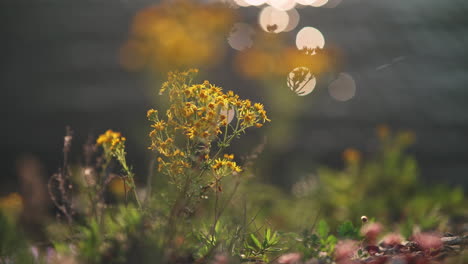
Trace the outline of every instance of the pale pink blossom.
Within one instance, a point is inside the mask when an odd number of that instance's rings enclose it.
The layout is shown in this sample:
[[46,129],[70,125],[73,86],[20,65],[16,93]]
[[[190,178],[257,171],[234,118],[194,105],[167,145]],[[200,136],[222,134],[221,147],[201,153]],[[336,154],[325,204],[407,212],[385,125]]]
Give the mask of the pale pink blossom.
[[390,233],[386,235],[385,235],[383,239],[382,238],[382,243],[386,246],[395,246],[399,245],[403,242],[403,238],[400,234],[396,233]]
[[212,264],[228,264],[229,262],[229,258],[224,254],[217,254],[214,258]]
[[361,234],[366,237],[369,243],[375,243],[376,240],[378,236],[382,231],[383,230],[383,226],[379,223],[378,222],[374,222],[372,223],[368,223],[364,225],[361,229]]
[[427,250],[436,250],[441,248],[442,246],[442,241],[440,236],[436,234],[426,233],[420,233],[413,236],[413,239],[422,249]]
[[347,263],[355,254],[358,249],[358,246],[356,241],[349,240],[345,240],[343,241],[339,241],[336,246],[335,249],[335,258],[338,264],[339,263]]
[[285,254],[279,257],[278,262],[278,263],[283,264],[294,264],[299,262],[302,256],[298,253],[287,253],[289,254]]

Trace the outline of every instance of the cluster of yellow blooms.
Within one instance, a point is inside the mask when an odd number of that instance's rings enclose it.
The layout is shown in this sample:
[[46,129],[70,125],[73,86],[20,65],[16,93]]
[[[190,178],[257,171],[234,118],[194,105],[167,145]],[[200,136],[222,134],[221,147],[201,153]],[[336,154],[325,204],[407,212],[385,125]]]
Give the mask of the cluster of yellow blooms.
[[19,213],[23,208],[23,198],[17,193],[11,193],[6,196],[2,197],[0,197],[0,211],[2,211],[8,214],[12,213],[13,214]]
[[141,206],[138,197],[136,193],[136,187],[134,181],[134,174],[131,169],[127,163],[126,158],[125,146],[126,138],[122,136],[120,132],[115,132],[111,130],[107,130],[105,133],[100,135],[95,143],[99,146],[102,146],[107,161],[110,161],[111,158],[115,158],[119,162],[122,167],[123,171],[126,174],[110,183],[111,190],[123,189],[123,191],[126,195],[126,185],[133,191],[135,198],[139,206]]
[[225,38],[235,20],[235,10],[220,4],[209,4],[186,0],[176,0],[174,1],[163,1],[156,5],[147,7],[139,12],[135,17],[133,21],[129,38],[121,50],[121,64],[130,70],[152,69],[163,72],[176,68],[182,68],[192,66],[213,66],[223,58],[225,51]]
[[100,135],[96,141],[97,145],[103,145],[105,149],[106,148],[111,149],[109,150],[114,149],[118,146],[123,144],[126,140],[126,138],[121,136],[121,132],[115,132],[111,130],[107,130],[105,133]]
[[315,75],[319,75],[330,71],[338,67],[339,54],[335,51],[331,49],[313,49],[315,50],[305,49],[299,50],[294,46],[290,46],[287,41],[277,34],[263,33],[258,33],[254,42],[254,46],[242,52],[236,53],[234,64],[235,68],[240,74],[249,78],[260,79],[270,78],[276,76],[282,78],[292,70],[298,67],[306,67]]
[[[223,149],[228,146],[233,139],[250,127],[260,127],[269,120],[263,105],[258,103],[253,103],[249,100],[243,100],[231,91],[224,93],[222,89],[206,81],[200,84],[192,84],[192,79],[197,72],[196,68],[183,72],[172,72],[168,74],[168,81],[164,83],[161,89],[161,94],[168,92],[170,103],[169,108],[166,112],[165,119],[160,118],[157,111],[152,109],[147,112],[147,117],[152,123],[152,130],[149,134],[152,143],[149,149],[157,151],[160,155],[158,159],[159,165],[157,169],[172,178],[189,173],[188,168],[202,171],[210,169],[217,178],[241,171],[241,168],[235,163],[233,155],[226,155],[222,158],[218,157]],[[215,155],[210,155],[211,147],[216,142],[219,150]]]

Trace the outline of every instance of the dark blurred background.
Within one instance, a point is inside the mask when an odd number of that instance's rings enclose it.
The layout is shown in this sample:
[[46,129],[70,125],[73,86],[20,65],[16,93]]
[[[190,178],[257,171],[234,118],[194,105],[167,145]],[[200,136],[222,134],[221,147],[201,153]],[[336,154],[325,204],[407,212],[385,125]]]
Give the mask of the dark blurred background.
[[[302,174],[309,174],[318,164],[341,167],[341,152],[348,147],[355,147],[370,155],[375,147],[375,126],[386,123],[390,128],[413,130],[416,136],[416,144],[411,149],[421,168],[421,176],[427,182],[441,182],[468,187],[468,48],[468,2],[461,0],[440,1],[436,0],[344,0],[335,8],[299,8],[301,19],[294,32],[305,26],[313,26],[320,29],[328,43],[339,49],[343,56],[342,69],[353,76],[357,88],[355,98],[345,102],[334,101],[328,93],[326,80],[319,80],[317,87],[310,95],[298,98],[302,105],[294,120],[295,128],[286,144],[265,159],[264,169],[265,179],[281,184],[293,181]],[[89,134],[97,135],[109,128],[128,134],[128,153],[138,172],[145,173],[148,160],[145,111],[154,104],[151,98],[157,95],[158,81],[152,82],[144,74],[125,71],[119,64],[119,50],[127,38],[133,16],[140,10],[156,2],[137,0],[49,0],[2,0],[0,4],[1,54],[1,69],[0,73],[2,126],[1,131],[0,193],[13,191],[17,188],[16,171],[17,160],[25,155],[33,155],[39,158],[50,175],[60,164],[65,125],[70,125],[75,132],[75,160],[79,161],[80,147]],[[244,97],[251,97],[262,101],[268,89],[259,89],[259,82],[240,76],[233,68],[231,63],[222,63],[202,76],[228,89],[234,89]],[[259,7],[240,8],[243,19],[255,26]],[[226,40],[227,60],[237,51],[230,49]],[[294,33],[289,40],[294,43]],[[289,176],[293,172],[299,176]]]

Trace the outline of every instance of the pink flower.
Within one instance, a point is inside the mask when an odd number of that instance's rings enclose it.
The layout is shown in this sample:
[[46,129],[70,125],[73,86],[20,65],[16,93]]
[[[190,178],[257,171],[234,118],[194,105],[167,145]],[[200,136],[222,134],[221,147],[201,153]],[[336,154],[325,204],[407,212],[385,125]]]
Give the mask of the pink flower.
[[335,249],[335,256],[337,263],[346,263],[351,259],[358,249],[357,242],[355,241],[349,240],[345,240],[343,241],[339,241],[336,246]]
[[393,247],[401,244],[403,240],[403,238],[400,234],[396,233],[390,233],[386,235],[385,236],[382,241],[382,242],[385,246],[389,246]]
[[440,236],[435,234],[427,233],[420,233],[413,236],[413,241],[417,243],[423,250],[437,250],[441,248],[442,246],[442,241]]
[[376,222],[374,223],[368,223],[364,225],[361,229],[361,234],[365,236],[367,238],[368,242],[372,244],[375,243],[376,239],[383,229],[383,227],[380,223]]
[[214,264],[228,264],[229,262],[229,258],[224,254],[217,254],[214,258],[213,262],[211,263]]
[[301,254],[297,253],[287,253],[289,254],[285,254],[279,257],[278,262],[278,263],[283,264],[291,264],[298,263],[302,257]]

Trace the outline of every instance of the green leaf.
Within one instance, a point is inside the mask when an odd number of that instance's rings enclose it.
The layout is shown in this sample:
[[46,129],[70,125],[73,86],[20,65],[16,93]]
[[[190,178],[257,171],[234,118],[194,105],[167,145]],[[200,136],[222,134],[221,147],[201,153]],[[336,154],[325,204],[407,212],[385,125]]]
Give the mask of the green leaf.
[[270,241],[271,235],[271,229],[269,228],[267,228],[265,232],[265,239],[268,243]]
[[271,238],[270,239],[270,245],[274,245],[278,243],[279,241],[279,237],[276,235],[278,235],[277,232],[274,232]]
[[258,250],[262,249],[262,245],[259,241],[254,234],[250,234],[250,237],[252,241]]
[[349,221],[346,221],[339,226],[337,231],[340,238],[346,238],[357,239],[359,236],[359,232],[357,228]]
[[317,226],[317,230],[316,230],[318,235],[323,238],[327,237],[327,234],[328,236],[330,230],[328,225],[324,219],[320,220]]

